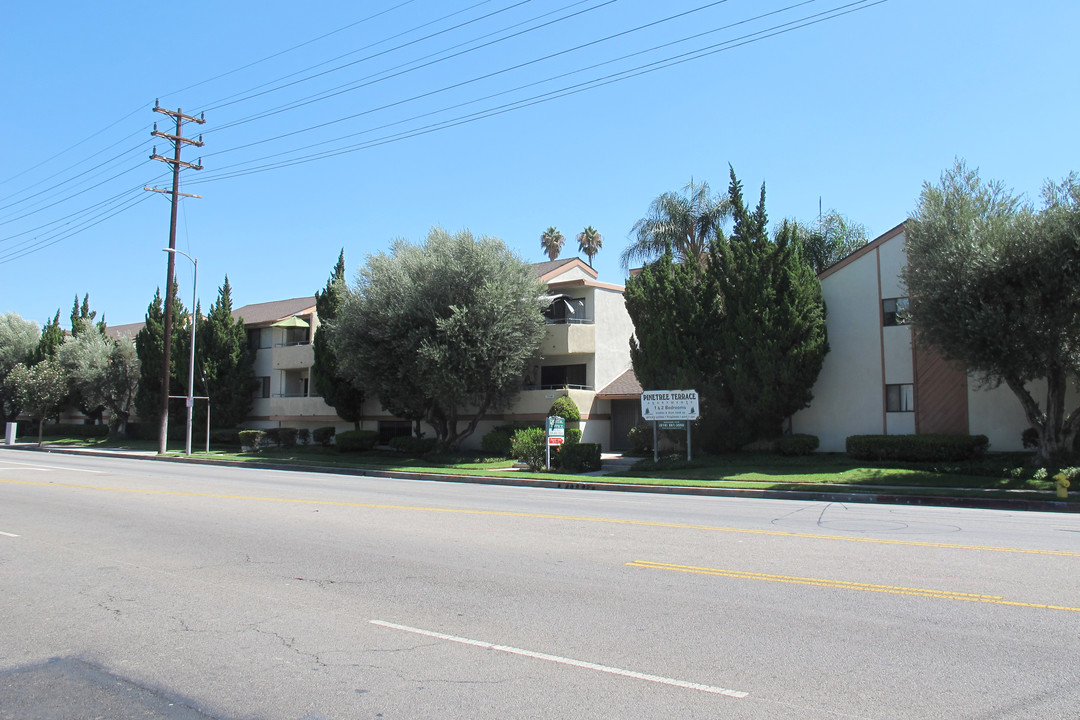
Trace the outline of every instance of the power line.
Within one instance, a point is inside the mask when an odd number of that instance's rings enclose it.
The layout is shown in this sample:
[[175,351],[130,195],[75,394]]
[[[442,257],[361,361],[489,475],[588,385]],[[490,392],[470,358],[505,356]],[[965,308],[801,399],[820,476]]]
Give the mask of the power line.
[[[856,0],[856,1],[729,40],[649,63],[564,88],[420,128],[313,155],[228,173],[229,168],[271,159],[280,153],[224,167],[194,182],[195,184],[216,181],[332,157],[414,137],[545,102],[635,77],[761,40],[877,5],[887,0]],[[349,135],[309,146],[314,147],[422,118],[578,73],[584,70],[573,71],[474,100]],[[591,66],[590,69],[622,60],[737,26],[807,4],[815,0],[805,0],[790,6],[695,35]],[[473,81],[465,81],[455,85],[346,118],[347,119],[456,87]],[[282,136],[241,146],[246,147],[290,136],[303,131],[297,131]],[[333,123],[322,123],[318,128]],[[218,151],[217,155],[229,151]]]

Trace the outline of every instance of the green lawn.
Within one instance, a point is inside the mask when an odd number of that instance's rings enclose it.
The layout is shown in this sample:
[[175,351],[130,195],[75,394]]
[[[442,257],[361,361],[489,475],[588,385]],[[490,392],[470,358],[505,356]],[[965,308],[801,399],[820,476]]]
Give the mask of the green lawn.
[[[640,460],[633,468],[616,476],[587,476],[513,470],[513,461],[467,453],[416,458],[387,450],[345,454],[318,446],[273,448],[244,453],[212,448],[211,453],[194,452],[193,457],[244,463],[259,463],[406,472],[431,472],[456,475],[529,477],[569,483],[583,482],[779,490],[801,490],[953,496],[1004,497],[1027,499],[1056,499],[1052,480],[1033,478],[1033,471],[1025,466],[1027,454],[996,454],[977,461],[949,463],[874,463],[853,460],[844,454],[819,453],[804,457],[787,457],[766,453],[738,453],[721,456],[702,456],[689,462],[679,457],[663,458],[655,465],[650,458]],[[89,447],[155,450],[156,441],[125,441],[116,444],[98,439],[45,437],[45,444]],[[182,455],[182,442],[169,441],[170,455]]]

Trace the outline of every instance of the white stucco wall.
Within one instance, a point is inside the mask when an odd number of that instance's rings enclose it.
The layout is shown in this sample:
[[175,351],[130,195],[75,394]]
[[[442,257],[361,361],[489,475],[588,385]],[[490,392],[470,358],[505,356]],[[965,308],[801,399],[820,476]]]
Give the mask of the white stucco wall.
[[821,451],[843,452],[848,435],[884,432],[882,362],[880,335],[880,300],[877,276],[877,257],[873,251],[821,281],[827,312],[826,323],[830,348],[812,392],[814,397],[810,407],[796,413],[792,419],[792,432],[818,435]]
[[634,327],[626,308],[622,292],[604,288],[590,288],[595,309],[596,344],[595,349],[595,389],[601,390],[631,367],[629,348],[629,341],[634,332]]

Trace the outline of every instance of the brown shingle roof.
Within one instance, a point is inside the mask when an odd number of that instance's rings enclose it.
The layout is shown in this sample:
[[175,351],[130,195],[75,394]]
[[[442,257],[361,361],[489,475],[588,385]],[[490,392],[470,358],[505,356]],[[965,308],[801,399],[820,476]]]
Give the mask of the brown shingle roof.
[[283,318],[295,315],[306,314],[313,311],[315,306],[315,300],[313,296],[307,296],[298,298],[246,305],[232,311],[232,317],[237,318],[242,317],[246,325],[255,325],[274,322]]
[[643,391],[643,389],[632,369],[629,369],[596,394],[596,398],[615,399],[634,399],[639,398]]

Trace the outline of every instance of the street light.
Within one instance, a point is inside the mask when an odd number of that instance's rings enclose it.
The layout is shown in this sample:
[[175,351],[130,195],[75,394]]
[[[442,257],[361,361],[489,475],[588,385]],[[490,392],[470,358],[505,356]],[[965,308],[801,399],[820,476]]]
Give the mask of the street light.
[[182,251],[165,247],[164,252],[182,255],[194,264],[193,281],[191,340],[190,345],[188,393],[186,399],[187,416],[185,450],[186,455],[191,456],[192,427],[194,367],[197,313],[195,308],[197,296],[197,274],[198,260]]

